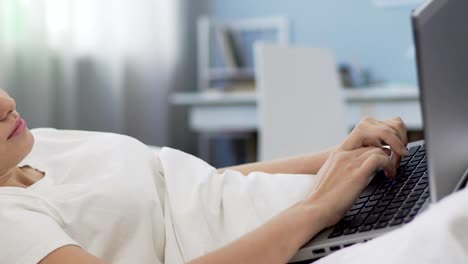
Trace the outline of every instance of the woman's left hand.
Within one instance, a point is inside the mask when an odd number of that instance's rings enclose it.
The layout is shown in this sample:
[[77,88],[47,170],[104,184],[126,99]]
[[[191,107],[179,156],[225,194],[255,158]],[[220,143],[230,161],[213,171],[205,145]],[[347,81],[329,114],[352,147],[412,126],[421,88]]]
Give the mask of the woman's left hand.
[[396,117],[385,121],[379,121],[371,117],[364,117],[345,140],[338,148],[343,150],[350,151],[359,148],[373,146],[371,147],[383,148],[385,144],[389,146],[392,152],[392,161],[397,168],[402,156],[409,155],[406,146],[408,144],[407,131],[406,125],[400,117]]

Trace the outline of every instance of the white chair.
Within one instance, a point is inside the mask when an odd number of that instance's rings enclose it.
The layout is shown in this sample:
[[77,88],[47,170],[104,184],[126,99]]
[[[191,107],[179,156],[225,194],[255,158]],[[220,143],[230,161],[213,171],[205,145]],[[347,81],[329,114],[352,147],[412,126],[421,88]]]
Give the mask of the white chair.
[[272,44],[258,43],[255,48],[255,66],[257,85],[259,121],[259,160],[265,160],[319,151],[335,145],[342,141],[348,132],[346,122],[345,107],[335,61],[330,51],[325,49],[277,46]]

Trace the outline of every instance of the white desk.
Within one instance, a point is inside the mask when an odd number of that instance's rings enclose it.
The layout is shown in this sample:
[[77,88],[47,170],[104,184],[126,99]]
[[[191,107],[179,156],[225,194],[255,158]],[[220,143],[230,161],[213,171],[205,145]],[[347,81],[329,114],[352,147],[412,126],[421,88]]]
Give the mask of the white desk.
[[[176,105],[189,107],[189,120],[191,129],[197,132],[205,133],[229,131],[254,131],[258,129],[257,98],[255,92],[235,93],[222,93],[206,92],[204,93],[179,93],[172,95],[171,102]],[[348,124],[351,129],[363,116],[369,115],[381,120],[387,119],[396,116],[401,116],[410,130],[421,130],[423,126],[419,100],[419,93],[416,87],[400,85],[389,85],[380,87],[349,89],[343,90],[344,99],[346,103]]]
[[[179,93],[171,95],[171,102],[175,105],[188,107],[190,127],[193,131],[201,133],[198,139],[199,151],[198,156],[206,160],[210,160],[210,135],[222,132],[246,132],[257,131],[259,124],[257,109],[257,97],[254,92],[236,93],[222,93],[207,92],[203,93]],[[348,125],[351,129],[358,123],[361,118],[367,115],[383,120],[396,116],[401,116],[406,123],[409,130],[421,131],[423,127],[419,99],[419,93],[417,88],[413,86],[395,85],[343,90],[343,96],[346,103]]]

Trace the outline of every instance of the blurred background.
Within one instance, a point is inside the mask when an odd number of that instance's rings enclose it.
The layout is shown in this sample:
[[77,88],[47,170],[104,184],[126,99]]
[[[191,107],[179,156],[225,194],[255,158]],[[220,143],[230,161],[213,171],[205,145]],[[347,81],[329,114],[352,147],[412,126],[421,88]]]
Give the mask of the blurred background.
[[421,139],[423,127],[419,104],[415,56],[411,27],[411,12],[422,0],[359,0],[355,1],[321,0],[297,0],[293,1],[265,0],[250,1],[242,0],[0,0],[0,86],[16,99],[20,113],[28,122],[30,128],[45,127],[113,132],[132,136],[149,145],[174,147],[196,155],[219,167],[315,151],[339,143],[361,117],[368,115],[383,119],[398,115],[403,117],[409,127],[411,139]]

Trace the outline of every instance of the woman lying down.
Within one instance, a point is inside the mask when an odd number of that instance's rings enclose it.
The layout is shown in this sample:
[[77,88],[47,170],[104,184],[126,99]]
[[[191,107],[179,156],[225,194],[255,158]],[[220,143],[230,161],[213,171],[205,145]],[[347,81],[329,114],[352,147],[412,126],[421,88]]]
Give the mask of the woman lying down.
[[[382,168],[389,177],[394,177],[399,158],[407,154],[405,146],[407,141],[405,124],[398,118],[381,122],[366,117],[340,145],[320,153],[217,170],[195,157],[166,147],[156,156],[148,147],[134,139],[116,134],[40,129],[30,132],[16,110],[15,101],[0,90],[0,263],[39,263],[43,264],[84,263],[136,263],[140,264],[175,263],[209,264],[222,263],[286,263],[302,245],[324,228],[335,224],[350,207],[368,182],[369,176]],[[382,254],[381,263],[422,262],[399,254],[391,258],[388,253],[404,253],[407,248],[411,248],[409,234],[415,233],[424,225],[422,216],[408,226],[409,231],[391,234],[361,245],[348,248],[321,260],[325,263],[335,263],[343,260],[374,263],[368,254]],[[453,246],[452,252],[463,252],[461,245],[448,231],[440,230],[438,236],[447,233],[449,244],[431,248],[431,242],[425,240],[426,256]],[[395,155],[391,155],[381,147],[382,142],[388,144]],[[451,261],[466,261],[463,256],[453,253]],[[421,243],[413,246],[420,249]]]

